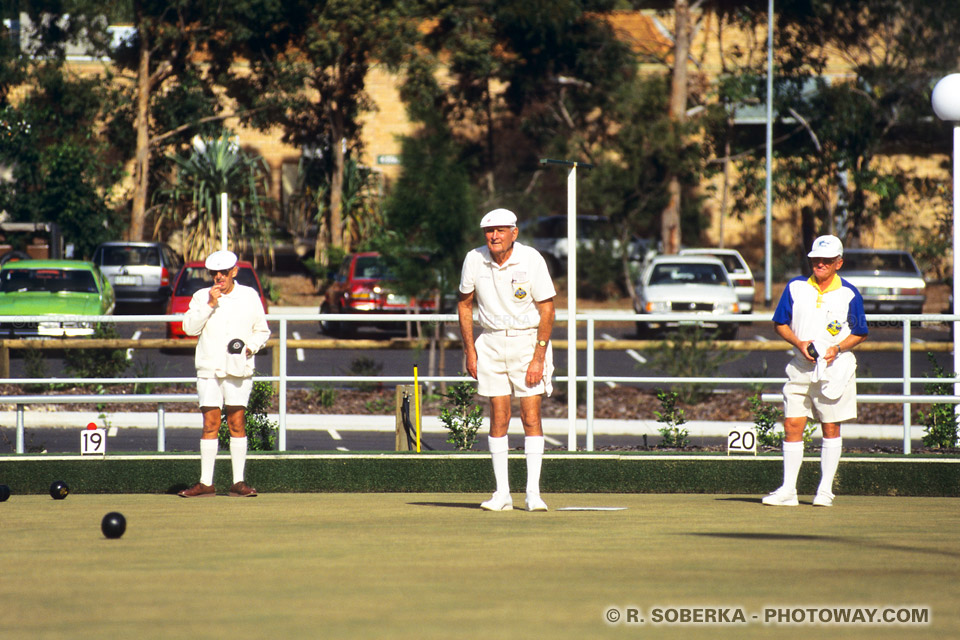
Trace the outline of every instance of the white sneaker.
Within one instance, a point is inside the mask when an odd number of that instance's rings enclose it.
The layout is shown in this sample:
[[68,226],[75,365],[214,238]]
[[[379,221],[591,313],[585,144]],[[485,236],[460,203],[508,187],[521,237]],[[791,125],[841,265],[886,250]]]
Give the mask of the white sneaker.
[[548,508],[546,504],[542,499],[539,494],[527,494],[525,501],[526,511],[548,511]]
[[788,491],[782,487],[766,496],[762,500],[762,504],[770,506],[798,506],[799,503],[796,491]]
[[813,501],[813,506],[827,507],[831,507],[833,503],[834,494],[824,491],[818,491]]
[[505,511],[513,509],[512,497],[508,494],[500,494],[495,492],[490,499],[480,504],[482,509],[490,511]]

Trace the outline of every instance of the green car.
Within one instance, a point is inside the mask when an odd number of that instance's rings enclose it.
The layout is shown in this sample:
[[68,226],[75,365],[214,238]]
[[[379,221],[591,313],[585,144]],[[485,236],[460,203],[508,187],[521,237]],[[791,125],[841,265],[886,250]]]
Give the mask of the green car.
[[[76,337],[94,335],[95,323],[83,320],[82,316],[98,316],[114,314],[115,298],[112,286],[93,263],[79,260],[24,260],[5,263],[0,270],[0,336],[33,337]],[[26,316],[62,316],[46,322],[26,322],[21,319]]]

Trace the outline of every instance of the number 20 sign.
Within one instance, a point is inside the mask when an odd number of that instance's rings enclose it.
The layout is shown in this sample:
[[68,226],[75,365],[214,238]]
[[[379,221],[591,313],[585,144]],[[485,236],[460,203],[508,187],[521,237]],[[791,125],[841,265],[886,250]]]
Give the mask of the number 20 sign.
[[727,456],[731,453],[751,453],[757,456],[757,437],[755,429],[748,427],[732,429],[728,434],[727,447]]
[[106,430],[94,428],[87,428],[81,432],[80,455],[105,455],[106,451]]

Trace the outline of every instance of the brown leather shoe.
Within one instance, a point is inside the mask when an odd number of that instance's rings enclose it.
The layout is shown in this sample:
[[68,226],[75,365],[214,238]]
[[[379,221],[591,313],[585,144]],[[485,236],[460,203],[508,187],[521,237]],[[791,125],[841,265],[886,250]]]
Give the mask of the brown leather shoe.
[[256,489],[249,486],[243,481],[239,481],[231,486],[229,492],[229,496],[234,497],[255,497],[258,495]]
[[181,497],[187,498],[198,497],[214,497],[216,493],[214,485],[206,485],[199,482],[192,487],[184,490],[177,494]]

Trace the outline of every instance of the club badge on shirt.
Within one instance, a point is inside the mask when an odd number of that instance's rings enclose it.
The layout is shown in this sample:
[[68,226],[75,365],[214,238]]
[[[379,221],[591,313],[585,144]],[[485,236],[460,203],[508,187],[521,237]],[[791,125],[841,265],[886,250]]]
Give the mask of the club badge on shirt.
[[838,320],[833,320],[827,326],[827,333],[833,336],[837,335],[843,328],[843,324]]
[[519,300],[523,300],[527,296],[527,292],[522,286],[518,286],[518,283],[526,282],[527,278],[526,272],[516,271],[512,273],[511,283],[515,286],[514,297]]

